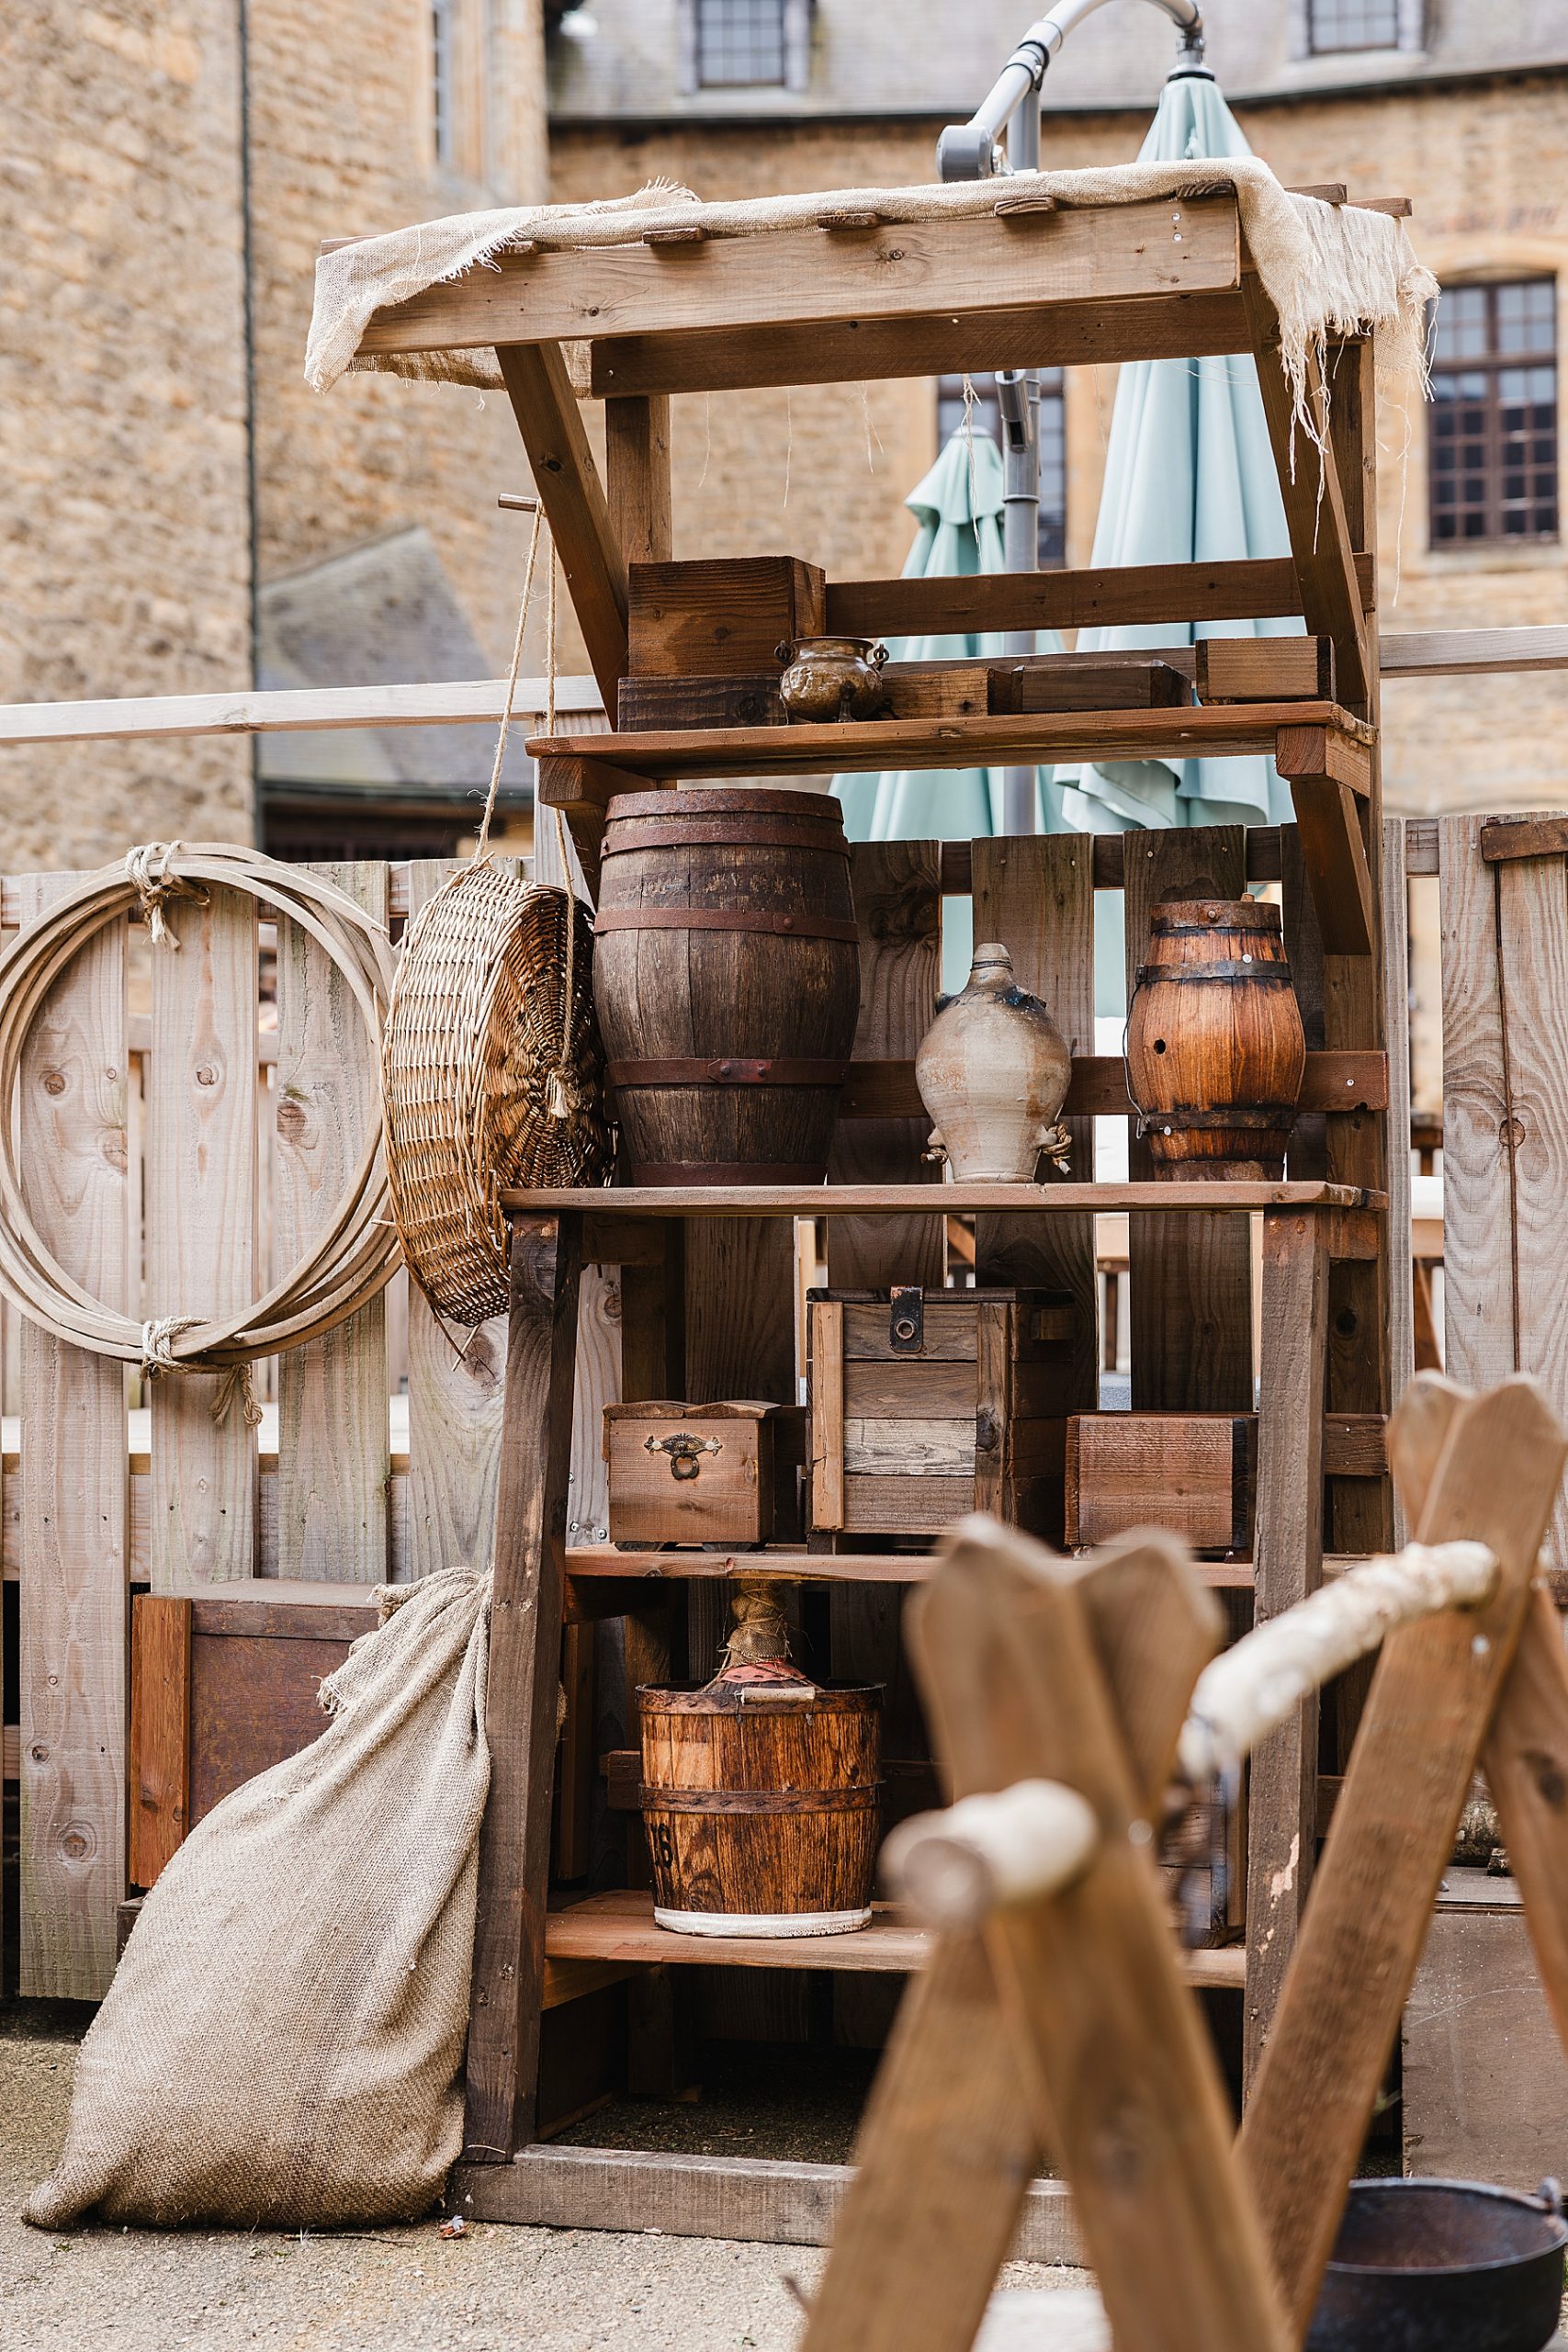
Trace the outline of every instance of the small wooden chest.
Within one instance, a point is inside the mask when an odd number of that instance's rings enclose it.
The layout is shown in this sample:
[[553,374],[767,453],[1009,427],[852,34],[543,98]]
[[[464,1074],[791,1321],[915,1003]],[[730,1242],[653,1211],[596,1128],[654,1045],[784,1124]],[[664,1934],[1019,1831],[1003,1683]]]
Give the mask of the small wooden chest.
[[931,1291],[911,1287],[884,1292],[814,1291],[807,1295],[811,1430],[809,1524],[813,1533],[931,1535],[965,1512],[979,1509],[1055,1541],[1061,1537],[1066,1417],[1072,1404],[1074,1306],[1060,1295],[1021,1290]]
[[[608,1515],[610,1542],[624,1544],[674,1543],[755,1544],[766,1542],[774,1533],[778,1475],[799,1457],[799,1409],[747,1401],[693,1406],[664,1400],[613,1405],[604,1409],[604,1454],[608,1466]],[[776,1443],[781,1422],[785,1425],[784,1442]]]
[[1069,1547],[1092,1547],[1134,1527],[1159,1526],[1178,1535],[1195,1550],[1246,1553],[1251,1545],[1258,1427],[1256,1415],[1110,1412],[1072,1417],[1066,1435],[1066,1541]]

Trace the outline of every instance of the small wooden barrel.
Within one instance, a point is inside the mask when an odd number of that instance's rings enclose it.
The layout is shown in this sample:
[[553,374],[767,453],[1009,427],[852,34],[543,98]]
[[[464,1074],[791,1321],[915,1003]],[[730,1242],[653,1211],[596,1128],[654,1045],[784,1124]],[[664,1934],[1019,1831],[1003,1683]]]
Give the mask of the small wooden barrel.
[[859,1012],[859,951],[841,810],[830,795],[751,788],[621,795],[608,803],[593,971],[596,1001],[631,1183],[661,1186],[818,1182],[824,1178]]
[[1168,902],[1153,909],[1148,961],[1139,969],[1129,1015],[1126,1055],[1130,1090],[1142,1117],[1157,1174],[1176,1179],[1280,1179],[1304,1070],[1305,1037],[1283,945],[1280,909],[1254,899]]
[[652,1861],[656,1924],[679,1932],[719,1938],[784,1938],[849,1932],[868,1924],[878,1834],[879,1689],[822,1687],[761,1667],[728,1668],[705,1687],[639,1689],[643,1782],[640,1798]]

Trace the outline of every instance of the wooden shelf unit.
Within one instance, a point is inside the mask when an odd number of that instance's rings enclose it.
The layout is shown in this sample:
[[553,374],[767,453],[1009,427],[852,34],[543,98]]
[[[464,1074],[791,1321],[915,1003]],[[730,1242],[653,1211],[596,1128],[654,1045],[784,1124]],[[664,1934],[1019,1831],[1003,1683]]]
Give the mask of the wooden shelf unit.
[[[462,2192],[468,2211],[502,2218],[821,2240],[845,2170],[533,2146],[542,2007],[681,1957],[628,1894],[547,1912],[562,1625],[570,1605],[623,1600],[627,1682],[671,1674],[668,1592],[680,1576],[699,1656],[716,1649],[725,1587],[712,1562],[567,1549],[579,1287],[585,1251],[619,1267],[624,1395],[795,1398],[793,1216],[822,1217],[833,1287],[942,1281],[948,1216],[973,1211],[976,1280],[1064,1292],[1081,1310],[1073,1372],[1080,1410],[1099,1405],[1094,1217],[1128,1217],[1135,1408],[1235,1413],[1254,1408],[1249,1216],[1263,1231],[1257,1544],[1243,1574],[1265,1613],[1287,1607],[1324,1574],[1324,1515],[1337,1553],[1384,1549],[1394,1532],[1387,1476],[1331,1471],[1333,1417],[1385,1418],[1393,1402],[1401,1276],[1386,1244],[1407,1215],[1402,1115],[1403,894],[1382,891],[1372,351],[1362,340],[1334,344],[1306,386],[1328,463],[1293,428],[1275,315],[1246,254],[1235,195],[1016,212],[1003,191],[981,217],[845,227],[841,212],[764,237],[644,241],[628,215],[624,244],[570,252],[538,244],[375,314],[367,354],[494,347],[607,710],[629,665],[628,565],[671,559],[670,394],[773,384],[1240,352],[1255,356],[1291,538],[1289,558],[979,579],[828,582],[825,625],[839,632],[907,635],[1295,616],[1331,645],[1337,699],[862,724],[563,736],[538,743],[541,804],[563,808],[592,888],[608,799],[676,779],[1153,755],[1269,756],[1290,786],[1297,825],[1089,838],[857,846],[853,881],[863,933],[863,1012],[829,1187],[751,1193],[512,1194],[513,1284],[489,1701],[493,1775],[481,1846]],[[1000,937],[1086,1061],[1092,1055],[1094,891],[1122,889],[1131,965],[1160,897],[1240,895],[1249,880],[1278,880],[1315,1086],[1284,1186],[1159,1185],[1135,1141],[1129,1184],[998,1188],[925,1185],[908,1071],[936,993],[942,895],[973,892],[976,937]],[[1248,1822],[1255,1913],[1247,1951],[1198,1956],[1196,1967],[1245,1979],[1248,2068],[1270,2017],[1309,1877],[1317,1820],[1317,1724],[1310,1708],[1255,1758]],[[889,1688],[889,1754],[910,1756],[911,1702],[886,1585],[923,1568],[908,1557],[807,1555],[822,1576],[834,1657]],[[602,481],[560,345],[581,343],[606,424]],[[1059,2184],[1034,2185],[1029,2252],[1072,2245]],[[1071,1111],[1079,1171],[1087,1160],[1100,1079],[1085,1070]],[[840,1950],[761,1957],[763,1970],[852,1966]],[[586,1750],[569,1723],[562,1805],[581,1800]],[[886,1959],[907,1931],[879,1925],[864,1941]]]

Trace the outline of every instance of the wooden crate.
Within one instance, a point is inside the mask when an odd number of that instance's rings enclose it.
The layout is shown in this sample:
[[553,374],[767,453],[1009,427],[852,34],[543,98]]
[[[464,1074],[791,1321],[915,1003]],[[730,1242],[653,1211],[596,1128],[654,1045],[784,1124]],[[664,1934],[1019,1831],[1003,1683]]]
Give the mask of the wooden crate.
[[609,1405],[604,1410],[604,1454],[607,1467],[610,1542],[616,1544],[711,1543],[742,1545],[766,1543],[774,1532],[778,1470],[790,1464],[792,1448],[775,1442],[786,1408],[761,1402],[731,1402],[697,1407],[664,1400]]
[[1093,1546],[1134,1527],[1157,1524],[1178,1535],[1198,1551],[1245,1552],[1251,1547],[1258,1430],[1256,1415],[1115,1412],[1072,1416],[1066,1438],[1065,1539],[1069,1546]]
[[897,1286],[883,1291],[813,1291],[807,1295],[811,1432],[808,1523],[813,1534],[933,1534],[966,1510],[981,1508],[1043,1535],[1060,1531],[1065,1438],[1077,1322],[1071,1301],[1044,1291],[1006,1289],[942,1292]]
[[632,562],[628,569],[628,669],[633,673],[676,676],[776,671],[779,644],[803,636],[821,634],[826,627],[826,580],[822,570],[796,557],[773,556],[686,561]]

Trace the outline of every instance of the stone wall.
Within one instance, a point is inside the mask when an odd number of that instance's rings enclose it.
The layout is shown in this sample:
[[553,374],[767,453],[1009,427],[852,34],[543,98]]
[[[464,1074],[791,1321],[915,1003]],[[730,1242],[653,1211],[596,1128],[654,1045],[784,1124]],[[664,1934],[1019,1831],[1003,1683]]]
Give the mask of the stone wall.
[[[1568,271],[1568,202],[1561,160],[1568,141],[1568,77],[1543,75],[1238,109],[1250,141],[1288,185],[1344,180],[1354,195],[1409,195],[1416,250],[1444,277]],[[897,503],[935,453],[935,401],[929,381],[685,398],[675,404],[676,553],[789,548],[845,575],[898,569],[914,527]],[[926,121],[724,129],[712,124],[608,129],[554,126],[551,191],[559,199],[617,193],[663,172],[714,198],[931,177],[933,133]],[[1568,802],[1568,680],[1560,674],[1395,685],[1388,690],[1384,779],[1390,808],[1413,812],[1482,804],[1515,807]],[[1425,417],[1385,402],[1380,422],[1382,625],[1385,631],[1568,621],[1568,571],[1562,545],[1438,554],[1427,548]],[[1089,561],[1116,375],[1110,368],[1068,372],[1068,562]],[[1146,118],[1120,113],[1047,118],[1045,158],[1067,167],[1135,153]],[[1559,295],[1561,401],[1568,394],[1568,288]]]
[[[0,144],[0,701],[229,690],[249,678],[250,618],[238,65],[233,0],[29,0],[6,13]],[[0,750],[0,865],[9,871],[98,864],[130,842],[158,835],[249,837],[252,825],[249,746],[212,739],[181,743]]]

